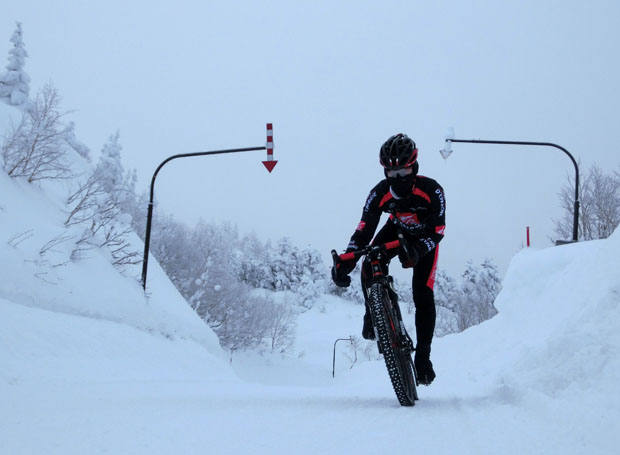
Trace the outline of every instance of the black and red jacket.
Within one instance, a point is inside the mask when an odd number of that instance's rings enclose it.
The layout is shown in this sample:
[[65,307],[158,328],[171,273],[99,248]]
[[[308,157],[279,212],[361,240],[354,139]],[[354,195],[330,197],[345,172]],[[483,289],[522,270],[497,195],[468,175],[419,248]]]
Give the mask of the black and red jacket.
[[444,236],[445,224],[445,199],[442,187],[434,179],[418,175],[410,195],[405,198],[399,198],[391,190],[387,179],[380,181],[370,192],[363,209],[362,217],[355,232],[351,238],[347,251],[352,251],[366,246],[371,242],[383,212],[390,214],[388,222],[396,225],[401,231],[412,247],[416,249],[420,257],[433,250]]

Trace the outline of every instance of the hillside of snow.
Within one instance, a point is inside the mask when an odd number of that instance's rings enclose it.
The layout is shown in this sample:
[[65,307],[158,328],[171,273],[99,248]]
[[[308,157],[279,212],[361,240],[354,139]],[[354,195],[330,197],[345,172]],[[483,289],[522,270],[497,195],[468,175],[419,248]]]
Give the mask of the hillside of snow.
[[[77,351],[88,357],[90,348],[108,357],[110,353],[104,353],[109,338],[100,333],[97,346],[91,346],[80,338],[96,331],[94,327],[129,330],[165,340],[183,340],[194,344],[217,363],[223,358],[216,336],[195,314],[171,284],[154,260],[150,269],[153,283],[146,298],[139,282],[131,275],[139,275],[139,268],[130,269],[124,277],[112,265],[101,249],[91,249],[83,260],[71,260],[71,237],[80,234],[62,226],[67,215],[62,206],[63,186],[47,184],[47,192],[41,187],[8,177],[4,172],[0,173],[0,275],[0,301],[4,308],[2,321],[7,327],[2,332],[3,359],[1,375],[9,382],[18,382],[47,373],[69,379],[73,374],[64,367],[58,371],[45,367],[39,369],[36,362],[23,362],[24,356],[39,356],[41,346],[51,345],[43,351],[55,357],[54,347],[58,347],[57,338],[75,339]],[[31,352],[17,352],[14,348],[33,336],[38,342]],[[84,329],[73,333],[62,329],[63,321],[72,329],[81,324]],[[139,352],[130,349],[122,350],[122,342],[118,349],[121,353],[141,356]],[[141,249],[141,241],[134,235],[132,242]],[[26,323],[30,318],[41,322],[41,326]],[[52,336],[55,327],[58,337]]]
[[620,396],[616,390],[620,374],[620,276],[616,262],[620,249],[620,229],[608,239],[540,250],[524,250],[513,258],[496,304],[500,314],[481,325],[434,341],[432,358],[439,378],[430,386],[419,389],[420,400],[414,408],[399,407],[384,367],[371,343],[354,350],[346,340],[337,345],[336,376],[332,379],[332,352],[335,339],[359,336],[363,307],[327,295],[299,317],[294,356],[285,357],[236,352],[231,361],[221,350],[214,334],[190,309],[153,259],[149,268],[149,295],[145,297],[132,268],[122,277],[100,250],[92,250],[86,259],[70,260],[66,241],[45,249],[47,243],[63,233],[62,189],[52,184],[44,188],[0,175],[0,454],[61,454],[120,453],[143,454],[264,453],[373,453],[390,451],[443,454],[606,454],[617,453],[620,433]]

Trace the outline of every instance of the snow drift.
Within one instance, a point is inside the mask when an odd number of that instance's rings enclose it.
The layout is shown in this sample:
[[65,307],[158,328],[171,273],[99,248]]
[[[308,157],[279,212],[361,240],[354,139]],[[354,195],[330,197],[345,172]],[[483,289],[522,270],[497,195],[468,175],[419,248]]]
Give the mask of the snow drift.
[[612,401],[618,399],[613,378],[620,378],[620,276],[618,272],[617,259],[620,249],[620,228],[608,239],[568,245],[541,250],[524,250],[512,260],[503,283],[503,289],[494,303],[500,312],[495,318],[457,336],[448,336],[440,345],[443,354],[467,360],[461,369],[467,374],[481,378],[492,378],[496,385],[531,388],[551,396],[593,393]]
[[[10,178],[0,171],[0,301],[3,308],[1,338],[3,367],[0,376],[9,377],[14,381],[36,368],[37,362],[62,357],[66,347],[73,356],[76,345],[84,357],[88,357],[89,348],[101,354],[107,342],[120,342],[110,332],[107,341],[102,332],[93,345],[87,342],[89,330],[78,329],[88,322],[112,329],[112,323],[133,328],[157,338],[188,340],[197,344],[218,363],[223,356],[216,336],[194,313],[167,278],[155,260],[151,261],[150,271],[153,284],[149,290],[151,294],[146,297],[139,283],[132,275],[137,276],[139,269],[129,270],[126,277],[118,273],[102,250],[92,249],[84,260],[70,261],[71,242],[61,240],[74,234],[62,224],[67,215],[63,211],[61,186],[48,184],[45,192],[41,187]],[[69,342],[65,345],[56,345],[52,332],[54,327],[58,336]],[[67,369],[42,368],[40,372],[55,375]],[[142,243],[135,234],[131,241],[140,248]],[[52,239],[60,239],[52,247],[46,249]],[[38,348],[47,343],[40,341],[48,341],[50,346],[43,350]],[[29,346],[28,340],[36,340],[35,346]],[[67,379],[72,375],[65,373]]]

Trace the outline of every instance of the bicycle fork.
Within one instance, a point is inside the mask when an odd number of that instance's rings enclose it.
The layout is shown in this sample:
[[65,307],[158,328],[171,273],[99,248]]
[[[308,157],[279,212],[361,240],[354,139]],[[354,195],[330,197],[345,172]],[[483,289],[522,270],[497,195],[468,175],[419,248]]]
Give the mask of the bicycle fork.
[[[395,344],[395,348],[403,349],[410,354],[415,350],[414,344],[405,327],[398,302],[398,296],[393,287],[393,279],[390,275],[385,276],[379,259],[371,261],[372,273],[373,278],[372,282],[376,282],[380,278],[384,283],[384,287],[388,294],[389,305],[386,305],[386,317],[388,317],[392,330],[396,335]],[[375,336],[378,338],[376,331],[376,324],[373,317],[373,326],[375,329]],[[380,346],[378,342],[379,353],[383,354]]]
[[398,303],[398,296],[393,287],[393,278],[389,276],[387,289],[389,294],[392,308],[391,311],[396,317],[395,323],[397,327],[393,327],[398,336],[400,348],[405,350],[410,353],[415,350],[413,342],[406,329]]

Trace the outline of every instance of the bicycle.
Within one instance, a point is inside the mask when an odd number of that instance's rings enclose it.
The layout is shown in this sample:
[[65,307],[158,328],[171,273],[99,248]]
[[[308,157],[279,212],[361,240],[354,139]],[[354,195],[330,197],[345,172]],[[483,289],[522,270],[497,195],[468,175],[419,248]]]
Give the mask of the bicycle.
[[370,261],[372,272],[372,279],[366,292],[379,352],[383,356],[394,391],[399,402],[403,406],[413,406],[418,399],[417,388],[418,384],[416,371],[410,354],[415,350],[413,342],[408,334],[403,322],[398,302],[398,297],[395,291],[392,277],[386,273],[387,267],[387,251],[401,247],[400,239],[382,245],[368,246],[360,250],[340,255],[333,249],[331,252],[335,268],[340,261],[357,260],[363,256]]

